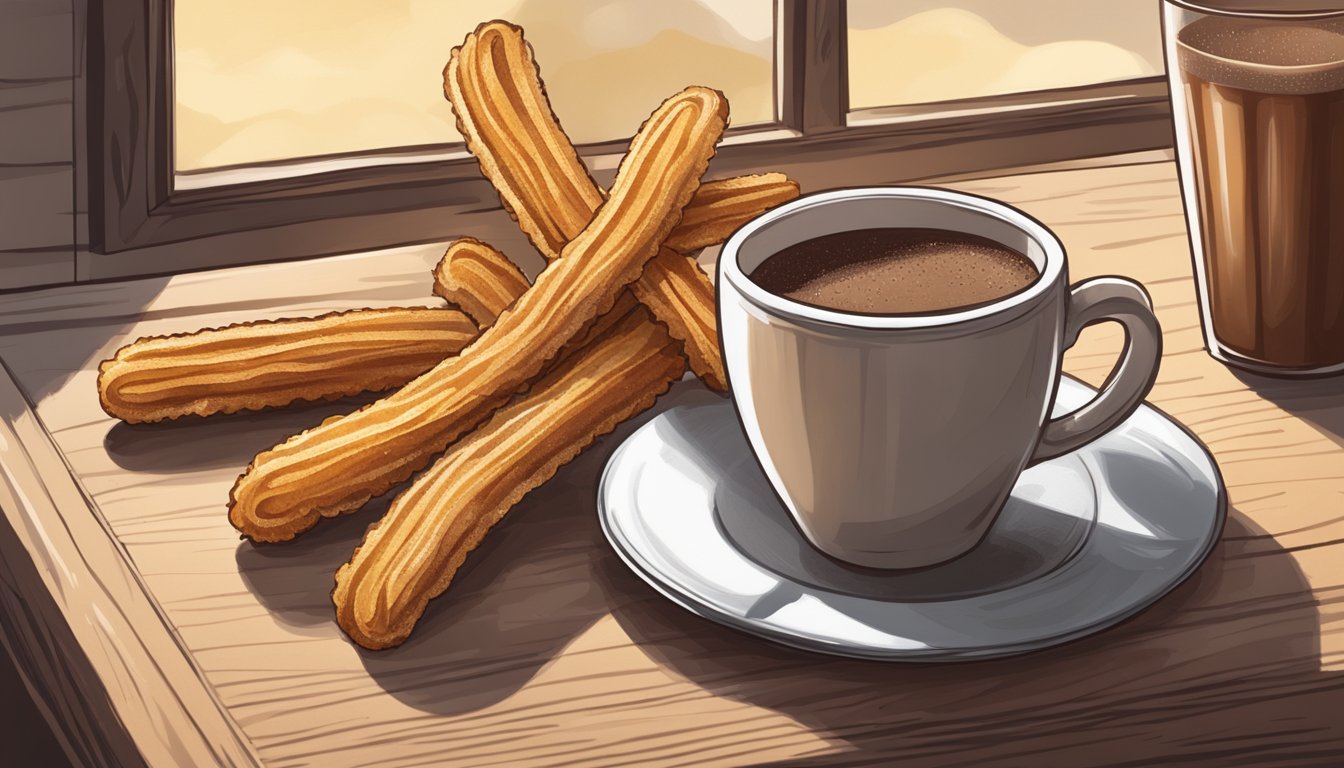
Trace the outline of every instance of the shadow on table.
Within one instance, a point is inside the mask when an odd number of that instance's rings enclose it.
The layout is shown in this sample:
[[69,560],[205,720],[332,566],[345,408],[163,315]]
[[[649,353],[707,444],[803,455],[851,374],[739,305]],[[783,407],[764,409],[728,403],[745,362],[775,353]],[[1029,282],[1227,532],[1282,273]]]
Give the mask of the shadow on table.
[[[813,759],[805,765],[868,765],[898,759],[905,765],[1152,765],[1179,759],[1185,764],[1331,764],[1333,757],[1318,751],[1325,733],[1338,732],[1338,713],[1344,704],[1344,674],[1320,671],[1319,615],[1312,591],[1291,555],[1233,508],[1221,542],[1197,574],[1155,606],[1108,632],[1035,654],[995,661],[930,666],[890,664],[830,658],[776,646],[698,618],[664,600],[622,565],[604,541],[594,513],[597,480],[610,454],[625,436],[659,410],[706,395],[696,385],[681,385],[642,418],[600,441],[517,506],[468,559],[445,599],[433,600],[411,639],[393,651],[358,653],[373,680],[405,704],[435,715],[460,715],[484,709],[513,695],[608,611],[652,661],[714,694],[783,713],[837,744],[838,753]],[[282,547],[239,546],[237,563],[252,592],[279,617],[304,631],[336,632],[330,600],[333,572],[347,560],[367,524],[384,510],[389,495],[357,515],[325,523],[299,541]]]
[[[54,288],[0,296],[0,358],[19,381],[30,400],[40,402],[59,389],[73,376],[82,371],[93,370],[121,344],[131,340],[130,333],[137,319],[159,316],[173,316],[170,312],[155,313],[145,309],[167,288],[169,277],[156,277],[99,286]],[[125,315],[90,315],[105,300],[118,304]],[[53,314],[66,319],[35,321],[35,316],[49,317]]]
[[1233,509],[1222,540],[1196,576],[1147,611],[1109,631],[1053,649],[1008,659],[943,665],[886,664],[819,656],[757,640],[689,614],[648,589],[612,558],[604,556],[600,572],[615,600],[613,614],[629,635],[658,664],[715,694],[783,713],[838,744],[838,753],[787,764],[813,766],[872,765],[898,760],[901,765],[1152,765],[1179,758],[1181,764],[1284,764],[1291,756],[1308,764],[1333,764],[1319,749],[1325,734],[1334,733],[1344,749],[1338,716],[1344,697],[1344,674],[1321,672],[1317,605],[1292,556]]
[[[444,715],[471,712],[501,701],[521,688],[570,641],[607,612],[607,601],[592,572],[592,554],[603,546],[593,513],[593,491],[577,482],[578,478],[592,479],[601,466],[591,467],[585,456],[580,465],[567,467],[540,492],[530,495],[504,519],[469,558],[452,585],[451,599],[433,601],[411,637],[400,647],[385,651],[357,651],[372,678],[393,696],[423,711]],[[239,544],[236,556],[240,572],[252,593],[281,621],[301,632],[338,633],[331,596],[336,569],[348,561],[368,525],[382,516],[400,488],[368,504],[356,514],[325,521],[297,540],[281,545]]]
[[240,574],[250,590],[267,609],[281,622],[295,628],[317,627],[334,631],[334,610],[330,599],[336,569],[348,560],[370,523],[382,515],[395,494],[388,494],[371,502],[357,512],[326,520],[296,540],[280,544],[240,542],[235,554]]
[[1228,368],[1238,379],[1260,396],[1270,401],[1314,427],[1335,443],[1344,446],[1344,375],[1314,379],[1285,379],[1262,376],[1232,368]]
[[[362,662],[376,682],[396,698],[420,710],[441,715],[463,714],[491,706],[518,691],[580,634],[610,611],[611,599],[598,572],[613,557],[600,530],[595,514],[597,481],[612,450],[637,427],[662,410],[689,399],[708,396],[697,383],[681,383],[661,399],[656,407],[591,446],[541,488],[526,496],[486,538],[457,574],[446,598],[432,601],[412,636],[396,649],[377,652],[359,650]],[[395,490],[352,516],[326,521],[298,540],[277,547],[241,543],[236,553],[239,569],[250,590],[281,620],[303,631],[337,631],[330,597],[335,570],[348,560],[368,524],[383,514]]]
[[104,436],[104,447],[109,457],[119,466],[127,470],[172,473],[229,467],[245,468],[257,453],[266,450],[291,436],[315,426],[330,416],[350,413],[378,398],[377,394],[370,393],[333,401],[297,404],[284,408],[207,417],[185,417],[175,420],[149,424],[115,423]]

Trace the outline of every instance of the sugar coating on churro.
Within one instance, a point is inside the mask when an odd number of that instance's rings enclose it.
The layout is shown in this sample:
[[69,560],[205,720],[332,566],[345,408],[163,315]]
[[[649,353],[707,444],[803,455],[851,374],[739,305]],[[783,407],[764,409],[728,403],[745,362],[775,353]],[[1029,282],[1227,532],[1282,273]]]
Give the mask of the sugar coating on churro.
[[783,174],[772,172],[704,182],[684,211],[682,219],[665,242],[665,246],[684,254],[689,254],[709,246],[720,244],[741,226],[762,213],[798,197],[800,192],[798,184]]
[[349,562],[338,570],[333,597],[339,625],[360,645],[374,650],[400,644],[410,634],[429,601],[445,591],[467,556],[511,507],[602,434],[651,405],[685,370],[678,345],[638,307],[574,357],[571,364],[557,369],[539,381],[526,397],[498,411],[487,423],[456,444],[393,502],[383,519],[371,526]]
[[[507,209],[544,255],[551,259],[584,227],[604,201],[601,190],[589,175],[551,108],[533,53],[520,28],[506,22],[494,21],[480,25],[453,53],[444,72],[444,93],[453,105],[460,133]],[[718,348],[713,288],[704,272],[691,260],[667,248],[656,256],[654,274],[633,284],[630,289],[685,346],[692,368],[710,387],[723,392],[727,385]]]
[[458,356],[444,361],[394,394],[348,416],[307,431],[258,456],[233,487],[229,513],[231,523],[250,539],[284,541],[313,526],[321,517],[347,513],[404,480],[461,435],[486,418],[598,315],[611,307],[622,287],[636,279],[672,228],[698,184],[726,124],[727,107],[720,93],[695,85],[663,102],[636,134],[618,172],[608,200],[584,230],[563,250],[562,257],[541,273],[534,285]]
[[113,357],[100,363],[97,387],[101,406],[109,415],[133,423],[279,407],[298,401],[328,400],[402,385],[468,345],[477,335],[476,325],[461,312],[440,308],[357,309],[314,317],[250,322],[168,336],[143,337],[119,349]]

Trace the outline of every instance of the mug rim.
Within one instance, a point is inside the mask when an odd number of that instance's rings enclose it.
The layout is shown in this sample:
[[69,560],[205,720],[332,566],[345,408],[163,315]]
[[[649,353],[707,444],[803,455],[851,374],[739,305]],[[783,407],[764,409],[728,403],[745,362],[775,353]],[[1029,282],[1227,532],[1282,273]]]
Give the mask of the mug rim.
[[[725,243],[719,256],[719,277],[760,309],[790,320],[836,327],[872,330],[902,330],[956,326],[997,316],[1032,304],[1048,293],[1059,281],[1065,265],[1065,251],[1057,236],[1038,220],[1021,210],[995,199],[936,187],[891,185],[840,189],[807,194],[764,213],[740,227]],[[1044,255],[1044,264],[1035,280],[1025,288],[990,302],[944,312],[881,315],[846,312],[804,303],[769,292],[754,282],[741,268],[739,257],[742,246],[758,231],[769,224],[813,208],[841,204],[852,200],[875,199],[927,201],[991,216],[1019,230],[1036,242]]]

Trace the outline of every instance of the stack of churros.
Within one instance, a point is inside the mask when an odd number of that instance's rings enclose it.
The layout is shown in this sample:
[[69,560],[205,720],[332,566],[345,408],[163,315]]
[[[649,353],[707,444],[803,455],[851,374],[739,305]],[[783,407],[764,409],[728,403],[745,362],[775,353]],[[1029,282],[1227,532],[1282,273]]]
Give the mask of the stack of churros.
[[333,595],[338,623],[356,643],[375,650],[405,641],[431,599],[443,593],[467,556],[514,504],[600,436],[648,407],[688,368],[717,392],[726,387],[716,334],[712,285],[689,254],[721,241],[743,222],[798,195],[798,185],[775,173],[699,183],[727,123],[728,105],[720,92],[692,85],[661,104],[633,137],[610,191],[593,181],[553,114],[531,50],[518,27],[496,20],[482,25],[454,50],[444,73],[444,88],[466,143],[520,227],[550,263],[533,284],[491,245],[468,238],[453,243],[433,272],[433,292],[451,307],[355,310],[319,317],[260,322],[135,341],[102,364],[98,381],[100,400],[107,413],[132,423],[231,413],[392,389],[396,391],[351,414],[334,417],[257,456],[232,488],[228,519],[246,537],[257,542],[287,542],[326,518],[354,511],[422,470],[337,573]]

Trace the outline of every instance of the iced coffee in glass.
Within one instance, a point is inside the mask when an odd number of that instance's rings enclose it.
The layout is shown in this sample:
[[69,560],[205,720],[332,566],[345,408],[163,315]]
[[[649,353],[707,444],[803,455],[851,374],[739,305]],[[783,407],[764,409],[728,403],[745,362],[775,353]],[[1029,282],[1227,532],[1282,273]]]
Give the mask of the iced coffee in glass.
[[1326,3],[1285,0],[1188,2],[1165,0],[1163,26],[1178,156],[1206,344],[1214,358],[1255,372],[1293,376],[1344,372],[1344,1]]

